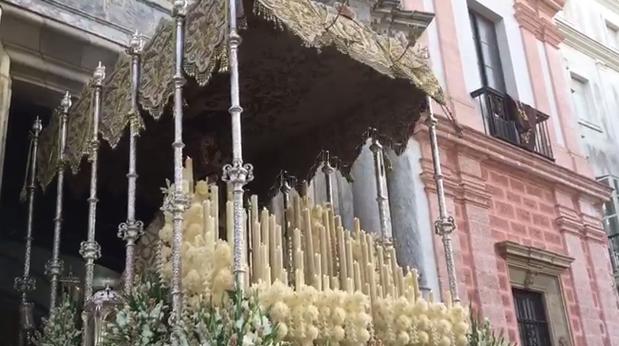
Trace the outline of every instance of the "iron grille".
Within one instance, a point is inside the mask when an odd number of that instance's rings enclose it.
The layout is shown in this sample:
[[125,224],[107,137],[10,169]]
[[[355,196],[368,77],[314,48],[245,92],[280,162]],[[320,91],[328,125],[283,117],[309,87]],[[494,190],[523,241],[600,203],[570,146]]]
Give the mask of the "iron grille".
[[541,293],[514,288],[512,291],[513,295],[521,343],[522,346],[551,346],[551,343],[545,309],[544,299]]
[[471,94],[478,104],[483,117],[485,130],[487,134],[515,145],[527,150],[538,154],[549,159],[553,159],[553,155],[547,122],[548,116],[538,111],[535,126],[525,132],[520,128],[513,114],[509,111],[507,101],[507,96],[502,92],[489,87],[483,87]]

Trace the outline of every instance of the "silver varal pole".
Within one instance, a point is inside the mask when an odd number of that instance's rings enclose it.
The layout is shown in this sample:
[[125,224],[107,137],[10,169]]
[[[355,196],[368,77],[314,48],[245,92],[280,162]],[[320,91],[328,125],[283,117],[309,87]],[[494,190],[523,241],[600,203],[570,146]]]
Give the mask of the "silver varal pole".
[[325,181],[326,197],[327,203],[333,206],[333,197],[332,178],[332,174],[336,171],[331,164],[331,160],[329,151],[323,151],[323,160],[322,171],[324,175]]
[[65,152],[67,133],[67,123],[69,110],[72,104],[70,92],[67,90],[61,102],[60,123],[58,145],[57,179],[56,206],[54,222],[54,231],[53,240],[52,257],[47,263],[46,270],[50,278],[50,315],[53,314],[58,294],[58,285],[59,277],[62,272],[63,264],[59,257],[63,216],[63,204],[64,174],[66,161],[65,158]]
[[136,184],[138,176],[136,169],[136,144],[139,133],[139,115],[138,96],[140,72],[140,60],[144,45],[144,41],[142,36],[136,32],[132,37],[129,47],[128,52],[131,57],[131,76],[132,80],[131,107],[129,115],[130,126],[129,147],[129,167],[127,176],[128,182],[127,217],[126,222],[119,224],[118,236],[126,242],[126,253],[125,276],[124,288],[127,295],[132,291],[134,277],[134,254],[136,241],[143,233],[143,223],[140,221],[136,221],[135,209],[136,197]]
[[385,166],[384,157],[384,150],[383,146],[378,139],[377,134],[375,129],[372,129],[371,143],[370,148],[373,154],[375,176],[375,180],[377,195],[376,199],[378,207],[381,232],[381,241],[385,244],[391,244],[392,238],[392,229],[390,208],[386,194],[385,188],[386,184]]
[[435,222],[435,231],[437,235],[441,236],[444,247],[447,268],[449,287],[451,297],[454,302],[460,302],[459,296],[451,234],[455,231],[456,227],[454,218],[448,215],[445,198],[445,194],[438,141],[437,136],[437,129],[438,121],[432,109],[432,100],[429,96],[427,99],[429,110],[429,114],[427,119],[427,123],[429,130],[429,135],[432,153],[434,172],[434,177],[436,184],[439,213],[439,217]]
[[34,203],[36,186],[35,185],[37,170],[36,164],[37,162],[38,142],[40,133],[42,129],[41,119],[37,117],[32,127],[31,150],[29,154],[29,172],[25,172],[28,176],[27,195],[27,220],[23,276],[15,278],[15,289],[21,293],[20,315],[21,323],[21,344],[25,345],[29,344],[31,333],[34,327],[32,319],[32,303],[28,301],[28,292],[35,290],[35,280],[30,275],[33,225]]
[[245,287],[246,261],[246,248],[243,223],[243,189],[246,184],[253,179],[253,169],[252,165],[243,163],[242,150],[241,117],[242,109],[240,105],[239,88],[238,53],[238,48],[241,42],[241,38],[237,31],[237,21],[236,0],[229,0],[229,38],[228,40],[229,48],[230,89],[231,105],[229,112],[231,116],[232,138],[232,163],[224,166],[223,171],[223,180],[231,184],[233,195],[233,218],[234,240],[234,271],[236,288],[243,291]]
[[[93,121],[89,152],[89,160],[91,165],[90,190],[88,201],[89,205],[87,240],[80,243],[80,255],[85,259],[84,301],[84,305],[86,305],[93,293],[94,269],[95,266],[94,261],[101,257],[101,248],[95,239],[96,226],[97,192],[98,149],[99,145],[99,137],[98,139],[102,87],[105,76],[105,68],[100,61],[93,75],[94,100]],[[83,345],[89,345],[91,327],[89,327],[86,314],[82,313],[83,322],[82,331],[82,335]]]
[[176,24],[175,49],[174,94],[174,141],[172,145],[174,152],[174,191],[168,203],[168,208],[173,214],[172,268],[172,294],[173,320],[175,326],[179,326],[182,319],[182,309],[183,305],[182,288],[182,254],[181,254],[183,235],[183,214],[186,208],[188,202],[188,198],[183,190],[183,151],[184,145],[182,136],[183,106],[183,87],[185,83],[185,79],[183,73],[183,66],[185,23],[185,19],[187,8],[187,0],[175,0],[173,9]]

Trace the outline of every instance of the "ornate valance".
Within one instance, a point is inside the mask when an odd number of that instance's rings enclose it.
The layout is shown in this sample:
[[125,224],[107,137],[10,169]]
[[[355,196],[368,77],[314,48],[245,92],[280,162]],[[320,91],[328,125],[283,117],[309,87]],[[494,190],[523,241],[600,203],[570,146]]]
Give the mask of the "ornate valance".
[[[340,52],[390,78],[409,80],[413,85],[439,102],[443,102],[443,94],[428,65],[424,50],[397,39],[376,33],[366,24],[341,14],[333,7],[311,0],[255,0],[254,5],[257,14],[299,37],[307,47],[322,48],[334,47]],[[227,58],[226,45],[227,29],[226,0],[196,0],[187,15],[184,71],[200,86],[206,85],[213,73],[226,67]],[[164,20],[159,25],[153,37],[146,46],[142,55],[142,69],[140,89],[140,106],[156,119],[160,117],[173,92],[174,34],[174,23]],[[102,136],[112,148],[117,145],[129,120],[130,102],[130,59],[128,55],[122,54],[103,85],[102,117],[100,127]],[[69,112],[66,160],[74,173],[78,170],[82,158],[88,151],[92,112],[92,90],[88,84]],[[57,115],[54,115],[50,125],[43,131],[38,159],[40,184],[45,187],[51,182],[56,172],[58,134]],[[412,41],[416,40],[420,32],[408,38]]]

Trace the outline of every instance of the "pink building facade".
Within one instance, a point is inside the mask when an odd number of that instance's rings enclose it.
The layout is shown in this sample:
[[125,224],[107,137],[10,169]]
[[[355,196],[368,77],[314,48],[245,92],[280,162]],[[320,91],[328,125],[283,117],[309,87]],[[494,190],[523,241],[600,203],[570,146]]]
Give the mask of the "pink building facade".
[[[609,197],[610,189],[595,180],[579,146],[579,139],[574,130],[569,88],[559,48],[562,38],[553,19],[564,5],[564,0],[468,1],[464,0],[409,0],[404,3],[408,9],[432,12],[437,16],[425,36],[433,67],[448,96],[448,106],[455,120],[442,117],[439,133],[450,210],[456,219],[455,248],[460,295],[513,341],[523,345],[593,345],[619,345],[619,303],[612,273],[607,236],[602,225],[602,205]],[[536,118],[535,143],[524,143],[520,132],[511,137],[505,127],[504,105],[509,97],[528,105],[543,115]],[[421,175],[427,195],[432,221],[438,217],[430,148],[426,127],[418,126],[414,135],[421,148]],[[444,292],[448,286],[442,243],[435,236],[434,249],[440,289]],[[493,53],[498,53],[498,65],[493,66]]]

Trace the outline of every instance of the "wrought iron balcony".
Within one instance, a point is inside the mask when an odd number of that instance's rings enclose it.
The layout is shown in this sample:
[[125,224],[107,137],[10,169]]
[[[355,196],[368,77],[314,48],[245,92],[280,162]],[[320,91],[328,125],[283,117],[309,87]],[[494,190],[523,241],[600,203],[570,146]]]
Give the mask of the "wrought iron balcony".
[[524,149],[552,160],[553,156],[547,123],[548,115],[536,110],[529,106],[516,101],[512,100],[505,94],[489,87],[482,87],[471,94],[479,106],[483,117],[485,130],[487,134],[515,145]]

